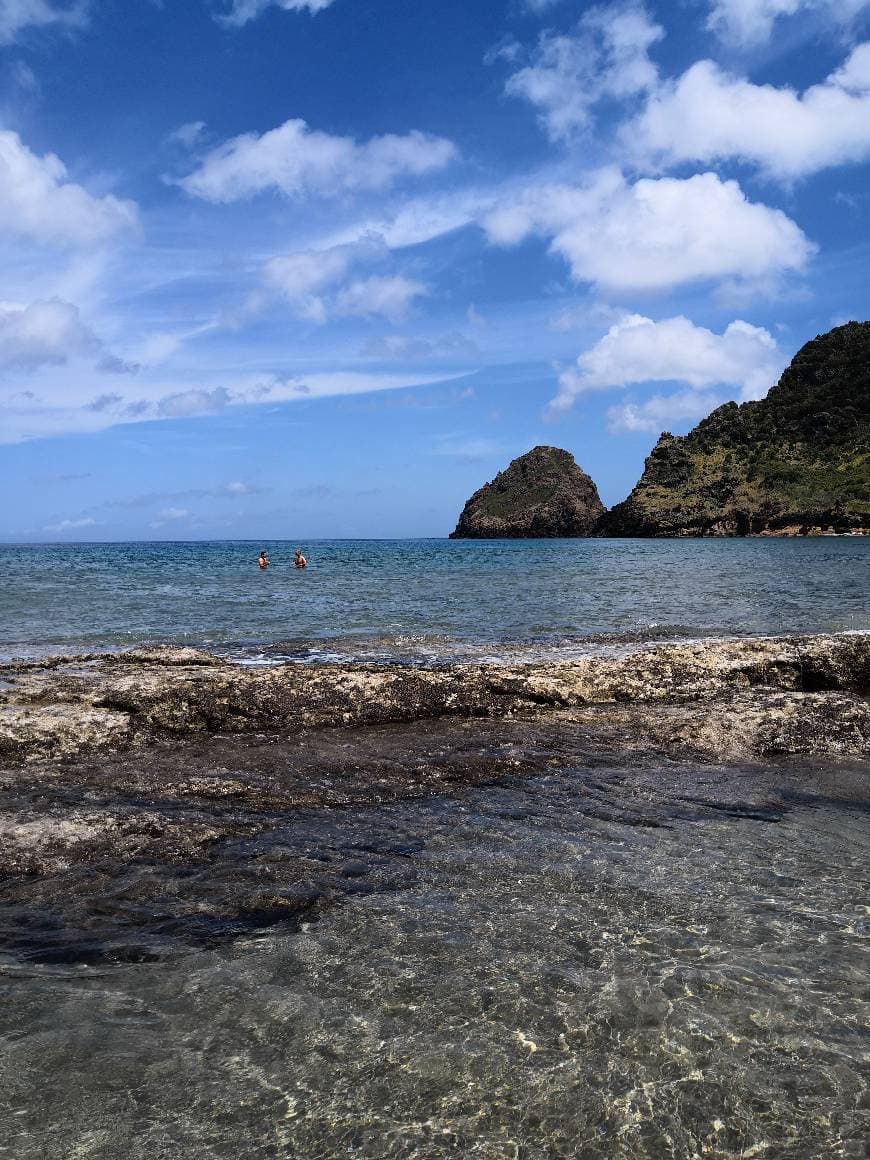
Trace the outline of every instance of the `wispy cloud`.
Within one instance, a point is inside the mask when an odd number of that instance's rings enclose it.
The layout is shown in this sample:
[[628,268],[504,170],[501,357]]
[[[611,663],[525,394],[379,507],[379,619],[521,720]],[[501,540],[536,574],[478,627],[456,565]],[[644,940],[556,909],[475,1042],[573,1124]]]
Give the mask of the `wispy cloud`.
[[330,6],[335,0],[227,0],[228,8],[218,14],[218,19],[228,27],[240,27],[259,16],[270,7],[275,7],[284,11],[306,13],[314,15]]
[[527,64],[512,74],[505,88],[509,95],[526,99],[539,111],[541,122],[552,140],[561,141],[589,127],[592,110],[600,101],[629,98],[652,88],[657,80],[657,70],[649,57],[649,50],[664,34],[662,28],[652,21],[642,4],[629,2],[590,8],[573,35],[543,33]]
[[847,26],[863,11],[868,7],[868,0],[711,0],[708,27],[730,43],[744,48],[765,43],[770,37],[777,20],[800,13],[810,13],[841,26]]
[[69,28],[80,27],[86,23],[88,8],[87,0],[80,0],[53,2],[53,0],[0,0],[0,44],[9,44],[23,31],[27,28],[56,26]]
[[63,519],[57,523],[45,526],[43,530],[48,532],[57,533],[78,530],[89,527],[98,526],[98,521],[92,517],[84,517],[73,519]]

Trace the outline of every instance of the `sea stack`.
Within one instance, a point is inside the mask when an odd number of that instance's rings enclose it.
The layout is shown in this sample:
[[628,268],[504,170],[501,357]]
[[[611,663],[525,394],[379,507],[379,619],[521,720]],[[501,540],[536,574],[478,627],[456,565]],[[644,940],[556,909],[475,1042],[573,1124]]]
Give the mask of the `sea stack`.
[[514,461],[492,481],[481,488],[469,499],[450,538],[533,538],[586,537],[594,535],[606,511],[593,481],[576,463],[572,454],[562,449],[548,446],[538,446]]
[[643,476],[625,501],[615,506],[603,520],[600,534],[607,536],[675,537],[679,536],[814,535],[836,532],[870,533],[870,322],[849,322],[809,341],[797,354],[778,382],[762,400],[721,405],[684,437],[664,432],[646,461]]

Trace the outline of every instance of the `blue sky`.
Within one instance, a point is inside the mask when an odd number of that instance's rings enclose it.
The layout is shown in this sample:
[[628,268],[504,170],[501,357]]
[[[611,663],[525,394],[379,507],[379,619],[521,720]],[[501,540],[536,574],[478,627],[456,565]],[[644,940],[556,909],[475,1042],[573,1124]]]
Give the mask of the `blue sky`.
[[625,498],[660,430],[685,431],[722,400],[760,398],[803,342],[847,318],[867,319],[870,182],[870,0],[700,0],[592,5],[571,0],[439,0],[0,0],[0,483],[6,496],[0,538],[10,541],[445,535],[469,493],[536,442],[566,446],[596,481],[607,504]]

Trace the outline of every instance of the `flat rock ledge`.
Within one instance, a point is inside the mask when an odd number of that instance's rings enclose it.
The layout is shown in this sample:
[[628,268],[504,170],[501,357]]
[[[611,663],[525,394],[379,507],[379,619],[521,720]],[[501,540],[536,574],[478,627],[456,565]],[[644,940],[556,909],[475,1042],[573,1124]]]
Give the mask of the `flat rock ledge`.
[[728,758],[778,753],[870,756],[870,632],[796,637],[733,639],[661,645],[617,656],[604,655],[571,662],[516,666],[460,665],[428,668],[355,665],[244,667],[189,648],[157,647],[110,655],[71,656],[0,665],[0,762],[7,765],[92,752],[122,751],[175,737],[215,734],[295,733],[328,727],[360,727],[447,717],[539,719],[546,715],[593,724],[609,723],[641,741]]

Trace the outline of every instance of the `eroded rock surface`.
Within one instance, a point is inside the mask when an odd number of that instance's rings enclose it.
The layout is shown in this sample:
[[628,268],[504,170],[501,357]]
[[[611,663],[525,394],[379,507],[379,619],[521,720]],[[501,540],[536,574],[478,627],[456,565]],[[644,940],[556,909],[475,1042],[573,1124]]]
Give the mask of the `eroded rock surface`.
[[[799,695],[792,733],[805,729],[809,743],[815,734],[809,720],[823,713],[861,718],[866,706],[863,696],[870,688],[870,634],[839,635],[681,643],[571,662],[517,666],[457,665],[433,668],[365,665],[242,667],[193,650],[166,648],[87,658],[72,657],[0,666],[0,759],[10,762],[96,751],[116,751],[172,736],[273,731],[285,733],[332,726],[364,726],[442,717],[502,717],[614,702],[651,704],[709,700],[735,690],[782,690]],[[852,695],[813,700],[807,693]]]
[[50,962],[147,958],[308,916],[337,898],[409,884],[417,871],[407,835],[400,836],[385,807],[416,798],[462,796],[479,784],[557,777],[582,815],[611,824],[652,828],[723,813],[775,822],[800,793],[870,803],[866,756],[870,756],[870,634],[676,644],[565,664],[407,668],[364,665],[241,667],[189,650],[162,649],[4,666],[0,674],[0,938],[8,956]]

